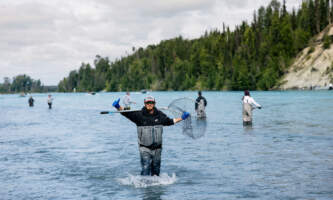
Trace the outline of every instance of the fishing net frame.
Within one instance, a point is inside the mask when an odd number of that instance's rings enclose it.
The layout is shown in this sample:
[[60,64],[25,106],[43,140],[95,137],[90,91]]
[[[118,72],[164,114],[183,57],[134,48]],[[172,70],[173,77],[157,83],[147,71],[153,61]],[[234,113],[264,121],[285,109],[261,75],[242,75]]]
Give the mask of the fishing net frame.
[[180,118],[185,111],[189,113],[189,117],[181,122],[183,134],[193,139],[197,139],[204,136],[206,131],[207,123],[206,118],[198,118],[197,115],[195,108],[195,100],[188,97],[182,97],[184,98],[179,98],[174,100],[169,104],[167,108],[159,108],[162,110],[169,111],[172,116],[176,118]]

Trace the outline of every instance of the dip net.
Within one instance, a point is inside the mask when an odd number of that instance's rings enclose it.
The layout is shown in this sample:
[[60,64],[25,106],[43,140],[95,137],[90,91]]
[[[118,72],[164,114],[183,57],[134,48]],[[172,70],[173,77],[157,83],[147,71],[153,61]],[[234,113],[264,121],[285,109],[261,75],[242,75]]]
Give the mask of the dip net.
[[184,98],[180,98],[175,100],[170,103],[167,109],[167,110],[172,116],[176,118],[180,118],[185,111],[191,114],[190,115],[187,119],[186,119],[181,122],[180,123],[182,127],[182,130],[183,134],[194,139],[200,138],[201,137],[205,135],[207,125],[206,120],[207,119],[198,118],[195,109],[195,100],[186,97]]

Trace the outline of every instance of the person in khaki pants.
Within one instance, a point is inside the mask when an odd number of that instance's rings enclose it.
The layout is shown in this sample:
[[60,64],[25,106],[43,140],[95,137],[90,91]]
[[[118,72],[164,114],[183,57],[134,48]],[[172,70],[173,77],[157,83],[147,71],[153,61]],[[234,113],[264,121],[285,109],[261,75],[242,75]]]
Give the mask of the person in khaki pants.
[[260,109],[263,107],[255,101],[250,95],[250,92],[247,90],[244,91],[244,96],[242,97],[243,109],[242,115],[243,117],[243,126],[251,126],[252,124],[252,110],[256,108]]

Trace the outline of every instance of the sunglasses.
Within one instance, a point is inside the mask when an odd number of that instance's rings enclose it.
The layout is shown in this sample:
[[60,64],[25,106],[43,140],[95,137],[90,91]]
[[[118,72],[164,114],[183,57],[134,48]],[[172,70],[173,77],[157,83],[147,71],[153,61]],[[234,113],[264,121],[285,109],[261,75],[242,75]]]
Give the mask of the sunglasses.
[[154,104],[156,103],[152,101],[149,101],[145,102],[145,104]]

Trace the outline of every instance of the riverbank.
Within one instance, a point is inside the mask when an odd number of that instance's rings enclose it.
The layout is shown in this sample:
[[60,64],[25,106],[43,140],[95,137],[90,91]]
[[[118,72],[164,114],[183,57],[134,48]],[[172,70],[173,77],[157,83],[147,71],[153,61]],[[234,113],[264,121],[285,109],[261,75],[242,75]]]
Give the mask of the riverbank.
[[310,46],[306,48],[296,57],[294,62],[288,70],[286,74],[281,80],[279,84],[278,88],[283,90],[298,89],[328,89],[329,85],[333,83],[333,48],[331,44],[327,49],[324,43],[325,36],[329,38],[332,42],[333,34],[333,25],[329,26],[323,31],[312,39]]

